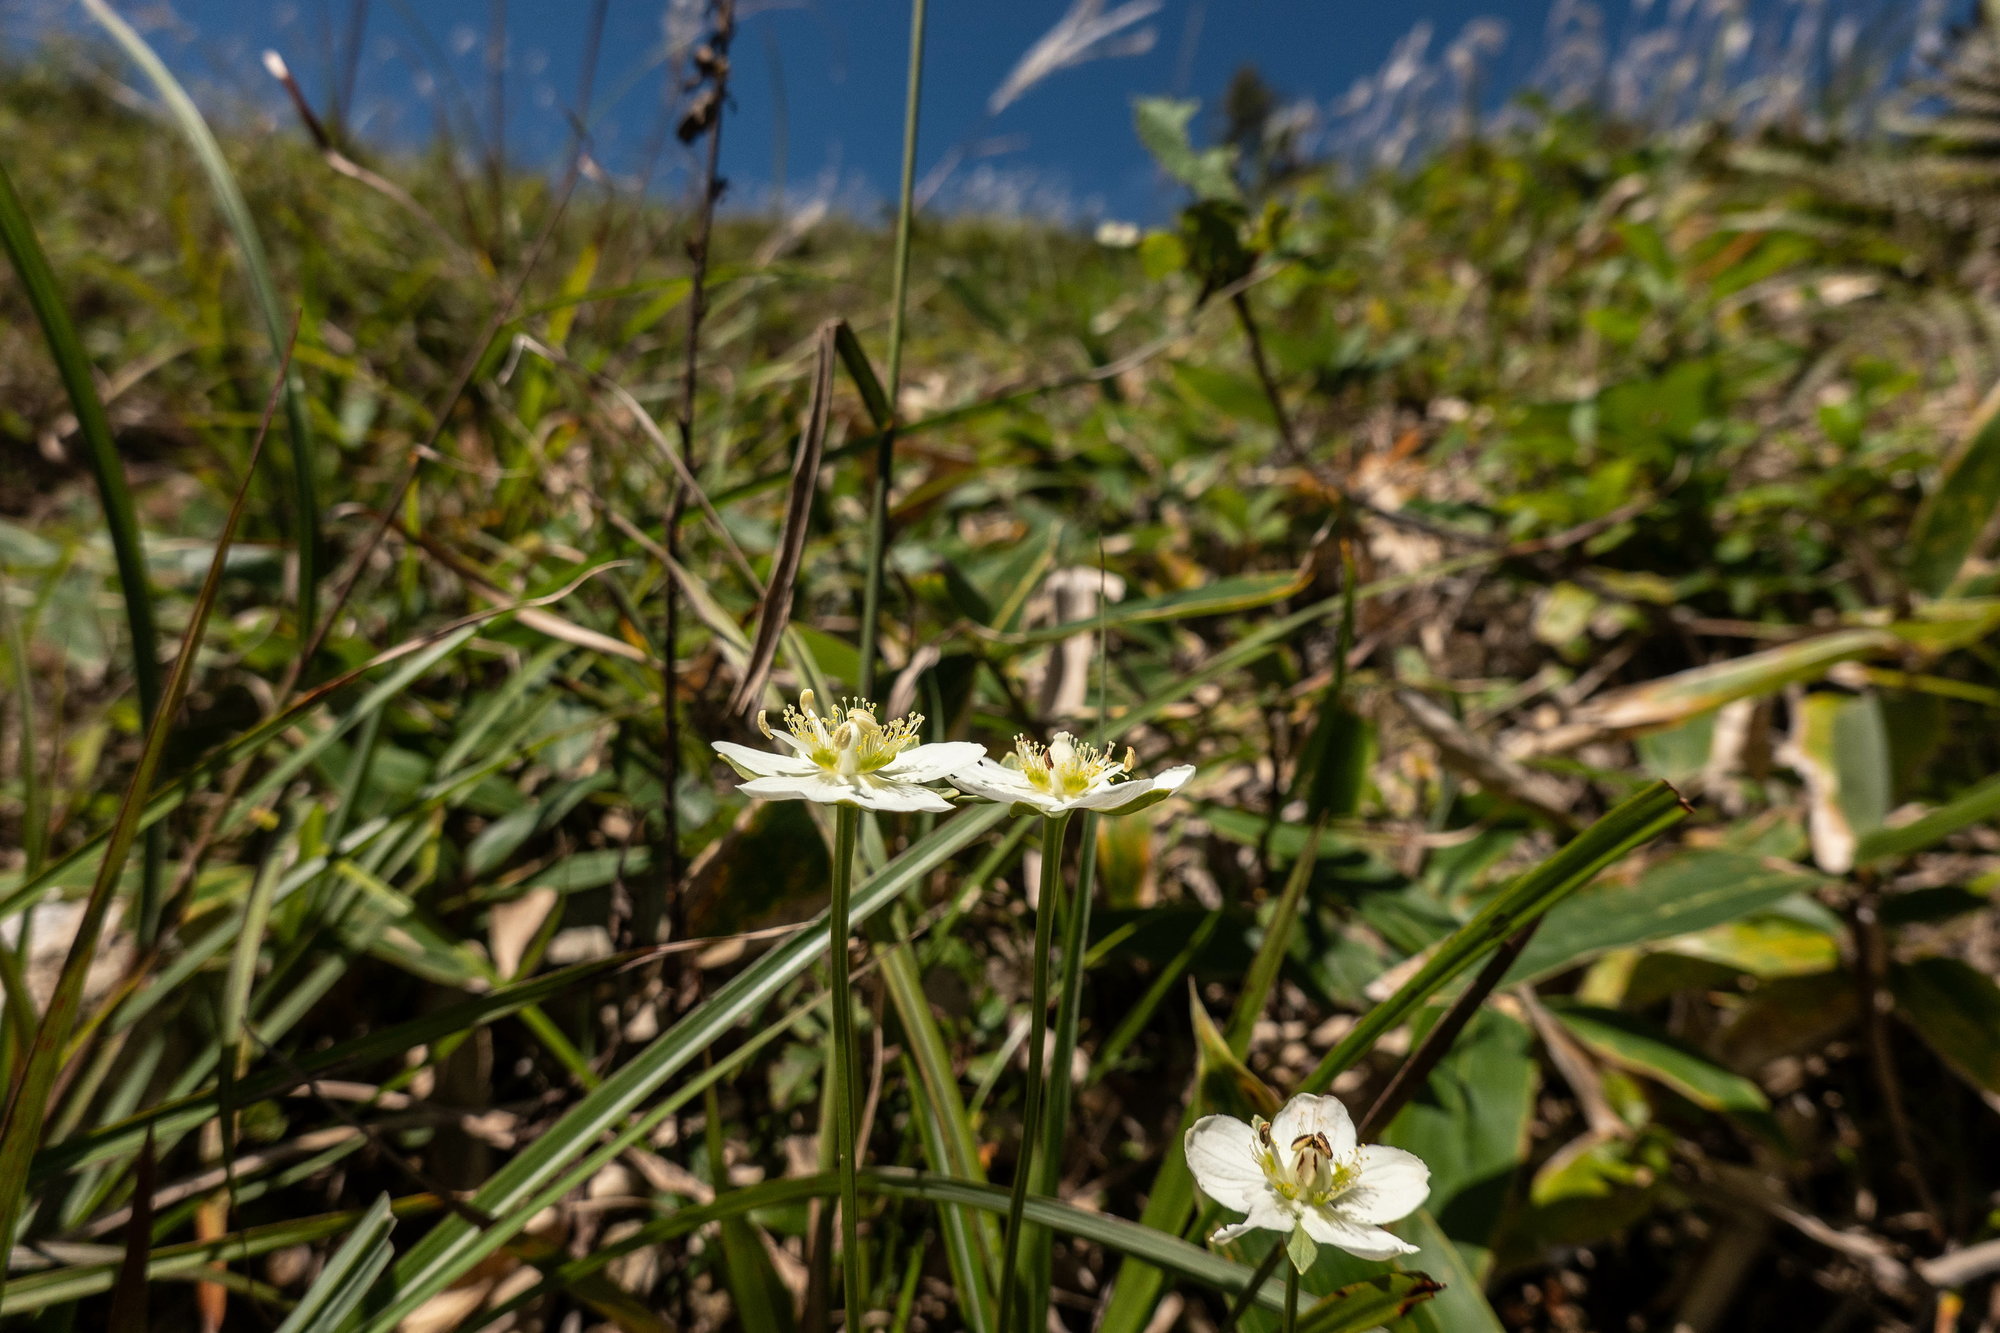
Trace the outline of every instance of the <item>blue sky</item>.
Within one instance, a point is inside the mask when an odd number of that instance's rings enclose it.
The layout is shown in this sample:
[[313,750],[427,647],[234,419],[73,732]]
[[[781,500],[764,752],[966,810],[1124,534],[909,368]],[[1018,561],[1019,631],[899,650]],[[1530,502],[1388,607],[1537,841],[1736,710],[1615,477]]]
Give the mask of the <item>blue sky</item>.
[[[1447,83],[1443,53],[1478,18],[1498,19],[1508,34],[1503,49],[1487,58],[1489,88],[1518,84],[1548,52],[1551,0],[1163,0],[1134,30],[1151,33],[1150,50],[1057,72],[995,116],[986,102],[1017,61],[1063,15],[1067,0],[932,0],[919,174],[949,166],[944,193],[1026,191],[1029,206],[1087,215],[1157,216],[1174,196],[1152,170],[1131,129],[1130,99],[1156,93],[1199,97],[1208,108],[1239,65],[1255,64],[1279,91],[1330,108],[1362,78],[1378,74],[1415,26],[1431,25],[1425,67]],[[846,206],[865,208],[894,189],[899,149],[908,25],[906,0],[739,0],[743,16],[736,41],[723,166],[741,203],[767,192],[780,170],[793,195],[835,187]],[[431,134],[439,105],[454,102],[468,121],[491,123],[487,36],[495,13],[504,13],[507,41],[505,98],[509,146],[519,161],[548,162],[561,154],[584,48],[590,0],[373,0],[365,6],[355,108],[365,138],[405,142]],[[257,57],[267,45],[283,53],[317,105],[328,106],[353,0],[175,0],[171,8],[120,0],[120,9],[144,23],[181,75],[216,96],[235,91],[277,105]],[[666,0],[610,0],[594,100],[598,154],[613,171],[635,173],[658,121]],[[1608,30],[1662,22],[1676,0],[1602,0]],[[1836,14],[1884,0],[1755,0],[1758,8]],[[654,179],[660,189],[685,180],[688,156],[670,145]]]

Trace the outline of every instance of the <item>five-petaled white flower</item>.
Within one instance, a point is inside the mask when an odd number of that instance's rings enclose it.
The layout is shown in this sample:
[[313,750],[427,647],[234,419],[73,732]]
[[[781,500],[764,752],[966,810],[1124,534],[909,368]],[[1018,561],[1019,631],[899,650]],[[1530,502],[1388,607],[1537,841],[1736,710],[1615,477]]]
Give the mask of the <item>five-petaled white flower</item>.
[[[1220,1228],[1211,1239],[1226,1243],[1256,1228],[1303,1234],[1313,1242],[1334,1245],[1362,1259],[1382,1260],[1418,1250],[1382,1228],[1420,1208],[1429,1194],[1429,1168],[1412,1153],[1384,1145],[1358,1145],[1355,1128],[1345,1107],[1336,1097],[1301,1094],[1286,1104],[1271,1123],[1257,1116],[1251,1125],[1221,1114],[1203,1117],[1186,1133],[1185,1154],[1200,1189],[1219,1204],[1248,1215],[1242,1222]],[[1293,1244],[1292,1256],[1301,1269],[1310,1263],[1313,1246]]]
[[797,707],[787,707],[783,716],[786,732],[774,732],[762,712],[758,720],[762,733],[791,747],[792,754],[767,752],[728,742],[713,742],[713,748],[746,779],[737,790],[767,800],[799,799],[885,811],[948,811],[953,807],[946,797],[921,785],[945,779],[984,759],[985,746],[970,742],[919,743],[920,714],[882,724],[876,718],[873,704],[858,699],[834,705],[826,715],[817,711],[813,690],[804,690]]
[[1150,779],[1126,779],[1134,757],[1128,748],[1122,761],[1115,761],[1110,750],[1081,742],[1068,732],[1058,733],[1045,748],[1024,736],[1017,739],[1015,748],[999,764],[987,758],[950,776],[950,781],[963,791],[986,800],[1017,807],[1025,806],[1048,818],[1080,809],[1112,814],[1129,813],[1163,800],[1180,788],[1194,772],[1193,766],[1174,767]]

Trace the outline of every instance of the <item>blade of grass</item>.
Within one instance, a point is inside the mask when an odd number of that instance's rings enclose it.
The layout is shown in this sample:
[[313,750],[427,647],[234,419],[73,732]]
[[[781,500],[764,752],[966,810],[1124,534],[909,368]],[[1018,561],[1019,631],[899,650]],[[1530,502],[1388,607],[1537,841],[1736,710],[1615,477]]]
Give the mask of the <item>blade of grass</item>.
[[[92,367],[65,306],[40,243],[6,173],[0,167],[0,238],[36,314],[84,439],[113,550],[132,647],[142,727],[157,715],[162,690],[158,636],[143,544],[122,463],[97,389]],[[41,808],[34,748],[34,718],[24,649],[10,610],[3,610],[22,703],[22,772],[27,791],[25,840],[31,875],[39,870],[46,838],[46,810]],[[148,835],[144,849],[146,886],[139,913],[142,940],[149,942],[157,922],[156,906],[162,854],[159,837]]]
[[[10,1091],[4,1122],[0,1122],[0,1256],[9,1253],[19,1223],[31,1161],[40,1143],[50,1096],[59,1075],[97,944],[126,859],[139,833],[140,816],[164,754],[171,721],[187,694],[209,617],[214,609],[227,556],[245,507],[250,476],[265,441],[290,358],[289,342],[262,423],[252,444],[250,461],[224,524],[158,709],[147,727],[145,744],[121,803],[73,941],[20,1076]],[[0,1269],[0,1291],[4,1291],[5,1273]]]
[[[908,1080],[918,1113],[927,1158],[940,1174],[984,1184],[977,1144],[944,1041],[925,994],[915,956],[907,941],[898,939],[877,948],[885,988],[904,1035],[907,1061],[916,1076]],[[941,1215],[943,1237],[961,1311],[971,1333],[996,1333],[997,1317],[987,1276],[999,1240],[988,1217],[970,1217],[964,1209],[946,1208]]]
[[274,356],[278,358],[291,452],[290,458],[299,590],[298,624],[303,635],[316,623],[319,515],[316,495],[315,454],[301,378],[292,369],[287,322],[256,222],[217,140],[187,92],[148,43],[103,0],[81,0],[84,7],[149,79],[200,163],[240,251],[256,305]]
[[859,694],[872,699],[876,675],[877,627],[886,560],[889,494],[893,473],[897,415],[907,307],[907,285],[914,209],[915,165],[919,130],[927,0],[912,0],[903,146],[896,239],[892,263],[892,292],[885,400],[891,418],[879,434],[870,519],[859,648],[860,666]]
[[315,1333],[339,1327],[359,1306],[394,1256],[388,1239],[395,1226],[390,1197],[385,1192],[364,1214],[275,1333]]

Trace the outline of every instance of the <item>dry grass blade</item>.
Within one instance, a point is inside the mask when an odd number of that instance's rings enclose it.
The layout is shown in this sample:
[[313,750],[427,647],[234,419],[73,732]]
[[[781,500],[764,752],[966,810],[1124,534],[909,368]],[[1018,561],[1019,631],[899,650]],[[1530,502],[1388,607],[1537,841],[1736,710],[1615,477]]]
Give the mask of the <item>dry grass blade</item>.
[[168,677],[160,708],[150,722],[139,761],[130,778],[71,946],[21,1072],[9,1094],[4,1122],[0,1122],[0,1255],[11,1251],[32,1157],[39,1145],[49,1102],[81,1003],[87,975],[126,859],[136,838],[152,785],[164,754],[171,721],[187,695],[204,632],[215,605],[228,555],[245,508],[250,483],[288,377],[293,343],[288,342],[235,496],[190,617],[181,650]]
[[845,321],[831,320],[822,325],[817,336],[818,350],[807,420],[796,453],[782,532],[763,599],[750,659],[725,710],[732,715],[749,710],[760,696],[791,613],[797,573],[809,531],[811,506],[816,489],[830,411],[837,340]]

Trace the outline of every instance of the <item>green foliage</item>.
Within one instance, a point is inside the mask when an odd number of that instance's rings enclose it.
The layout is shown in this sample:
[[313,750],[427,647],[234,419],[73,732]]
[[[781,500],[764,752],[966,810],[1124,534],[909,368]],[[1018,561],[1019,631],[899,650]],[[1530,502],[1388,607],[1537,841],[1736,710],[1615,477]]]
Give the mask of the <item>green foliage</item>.
[[[503,175],[488,213],[451,150],[373,161],[386,193],[293,143],[203,115],[172,86],[169,123],[138,116],[50,67],[0,78],[0,136],[48,148],[14,161],[0,216],[21,281],[0,294],[0,639],[9,691],[0,716],[0,965],[0,1069],[16,1095],[0,1150],[0,1202],[23,1242],[0,1314],[102,1324],[124,1268],[163,1327],[205,1303],[292,1333],[389,1328],[464,1298],[503,1318],[812,1328],[802,1277],[836,1268],[810,1219],[837,1191],[822,1125],[830,824],[802,805],[750,807],[706,751],[800,689],[851,691],[873,641],[889,694],[939,740],[1071,731],[1134,746],[1139,771],[1196,763],[1190,796],[1092,830],[1097,909],[1063,908],[1062,1099],[1021,1217],[1058,1240],[1025,1262],[1070,1328],[1146,1329],[1169,1286],[1213,1321],[1247,1289],[1245,1327],[1274,1328],[1283,1290],[1202,1241],[1214,1224],[1179,1156],[1190,1118],[1335,1086],[1360,1115],[1499,949],[1531,939],[1379,1137],[1427,1159],[1433,1193],[1397,1230],[1421,1249],[1397,1270],[1316,1247],[1301,1327],[1497,1330],[1560,1288],[1601,1328],[1661,1315],[1715,1261],[1702,1237],[1760,1207],[1785,1236],[1742,1289],[1831,1322],[1830,1289],[1924,1327],[1933,1313],[1858,1253],[1929,1254],[1987,1238],[1974,1206],[1927,1218],[1925,1196],[1998,1171],[1983,1123],[2000,1082],[1990,950],[2000,763],[1995,431],[1978,403],[1998,367],[1976,231],[1855,203],[1866,148],[1831,147],[1813,176],[1765,169],[1776,145],[1658,141],[1554,111],[1378,179],[1303,169],[1250,83],[1233,93],[1223,147],[1202,145],[1193,102],[1135,105],[1137,135],[1191,200],[1132,254],[1046,223],[919,217],[898,386],[876,376],[886,237],[862,222],[725,215],[714,236],[693,406],[701,454],[671,564],[659,528],[678,481],[669,413],[693,287],[663,204]],[[1021,840],[991,808],[862,827],[851,990],[870,1123],[857,1219],[870,1309],[992,1333],[1030,1036]],[[301,309],[282,490],[253,475],[250,448],[287,310]],[[302,671],[316,526],[354,590]],[[169,636],[199,639],[149,736],[144,605]],[[133,947],[145,876],[126,857],[149,831],[163,849],[159,950]],[[862,634],[877,479],[891,501],[879,618]],[[829,386],[819,467],[798,464],[818,381]],[[680,751],[665,749],[660,668],[677,662]],[[165,1186],[135,1207],[149,1135]],[[1706,1185],[1734,1170],[1762,1188],[1726,1202]],[[1399,700],[1422,695],[1448,723],[1419,729]],[[1926,1132],[1890,1153],[1914,1107]]]

